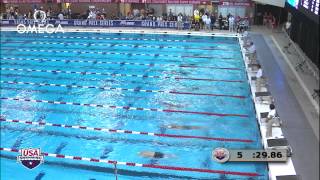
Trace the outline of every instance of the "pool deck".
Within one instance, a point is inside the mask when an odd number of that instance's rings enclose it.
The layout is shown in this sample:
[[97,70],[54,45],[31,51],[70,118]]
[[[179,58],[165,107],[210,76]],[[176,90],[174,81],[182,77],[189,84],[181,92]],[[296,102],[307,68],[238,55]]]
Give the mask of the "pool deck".
[[[319,179],[319,117],[319,110],[316,105],[320,102],[313,102],[310,98],[312,90],[314,86],[319,87],[319,79],[314,85],[313,80],[301,82],[292,68],[289,61],[292,57],[282,52],[281,47],[286,44],[285,40],[279,32],[273,32],[261,27],[254,27],[250,35],[257,48],[257,57],[262,66],[264,73],[268,80],[268,88],[275,100],[277,111],[283,123],[281,127],[283,135],[287,138],[289,143],[293,150],[293,155],[291,159],[293,163],[296,172],[302,179],[311,180],[315,180]],[[88,28],[81,32],[120,32],[128,30],[133,33],[143,33],[172,34],[195,35],[201,35],[206,36],[210,35],[235,36],[227,31],[198,32],[190,31],[182,31],[163,29],[154,29],[110,28],[106,29]],[[15,30],[15,28],[5,28],[1,27],[1,30]],[[69,31],[76,31],[76,28],[65,28]]]
[[[314,106],[315,102],[310,99],[311,91],[314,87],[319,87],[319,81],[315,80],[308,82],[309,81],[300,82],[289,64],[292,59],[282,52],[281,45],[282,47],[286,44],[284,35],[279,32],[271,32],[271,31],[261,27],[257,27],[255,31],[251,35],[253,41],[256,45],[258,59],[262,66],[265,75],[268,79],[269,85],[269,89],[275,100],[275,104],[280,117],[283,122],[282,128],[283,135],[287,138],[289,143],[293,150],[292,160],[297,174],[301,176],[302,179],[313,180],[319,179],[319,111],[317,111],[318,105]],[[309,92],[305,90],[306,88]]]

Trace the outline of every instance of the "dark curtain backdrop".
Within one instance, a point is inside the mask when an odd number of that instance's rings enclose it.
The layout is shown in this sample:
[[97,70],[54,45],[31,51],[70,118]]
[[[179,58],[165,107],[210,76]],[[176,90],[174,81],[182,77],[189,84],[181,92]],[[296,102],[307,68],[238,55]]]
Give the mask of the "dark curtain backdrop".
[[286,7],[292,15],[292,20],[291,39],[295,42],[296,42],[305,53],[318,67],[319,69],[319,57],[320,59],[319,52],[319,21],[315,21],[310,18],[310,16],[306,16],[306,14],[299,11],[292,7],[288,5],[286,5]]

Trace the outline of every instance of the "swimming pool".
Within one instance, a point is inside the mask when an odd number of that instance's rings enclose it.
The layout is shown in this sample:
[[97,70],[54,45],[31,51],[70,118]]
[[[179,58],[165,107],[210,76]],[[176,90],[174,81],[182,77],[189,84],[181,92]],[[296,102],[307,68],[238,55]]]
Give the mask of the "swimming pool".
[[[238,39],[234,37],[223,37],[111,33],[22,34],[11,32],[1,32],[1,147],[10,149],[39,148],[43,152],[61,155],[57,157],[44,156],[46,162],[33,170],[29,170],[16,162],[16,152],[1,151],[1,179],[56,179],[58,174],[60,179],[115,179],[113,160],[117,161],[118,179],[267,179],[267,163],[218,163],[211,159],[211,151],[218,146],[233,149],[261,149],[262,147],[249,87]],[[141,151],[156,151],[172,155],[172,158],[152,159],[139,156]],[[191,130],[170,128],[169,125],[200,128]],[[67,156],[95,158],[91,161],[83,158],[76,160]]]

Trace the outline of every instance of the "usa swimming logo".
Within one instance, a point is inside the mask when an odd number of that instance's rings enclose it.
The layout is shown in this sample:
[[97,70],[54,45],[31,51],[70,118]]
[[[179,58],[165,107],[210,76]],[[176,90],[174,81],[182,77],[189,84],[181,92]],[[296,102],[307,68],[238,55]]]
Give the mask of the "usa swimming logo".
[[224,148],[216,148],[212,153],[213,159],[220,163],[223,163],[228,161],[230,157],[230,154],[228,150]]
[[25,149],[20,149],[21,155],[17,156],[17,161],[23,165],[25,167],[29,169],[33,169],[37,167],[42,163],[44,162],[44,156],[41,155],[41,153],[40,148],[29,148]]

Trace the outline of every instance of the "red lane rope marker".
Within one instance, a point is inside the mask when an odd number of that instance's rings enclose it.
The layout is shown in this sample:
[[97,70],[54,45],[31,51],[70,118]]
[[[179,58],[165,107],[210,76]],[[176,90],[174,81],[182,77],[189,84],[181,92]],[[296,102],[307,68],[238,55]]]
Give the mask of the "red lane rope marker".
[[220,67],[204,66],[200,66],[184,64],[177,65],[173,64],[164,64],[148,63],[144,63],[124,62],[117,62],[105,61],[85,60],[60,60],[56,59],[36,58],[15,58],[1,57],[0,59],[11,60],[26,60],[50,62],[63,62],[67,63],[68,62],[85,63],[104,64],[108,64],[127,65],[146,66],[150,67],[155,66],[164,67],[168,67],[187,68],[199,68],[214,69],[229,70],[233,70],[242,71],[242,69],[240,68],[236,68]]
[[114,76],[123,77],[129,77],[148,78],[154,78],[161,79],[161,78],[165,79],[184,80],[204,81],[215,82],[237,82],[242,83],[245,81],[239,80],[218,80],[214,79],[196,78],[188,78],[180,77],[160,76],[152,76],[146,75],[126,74],[110,73],[106,72],[102,73],[98,72],[85,72],[73,71],[53,70],[42,70],[32,69],[12,68],[1,68],[1,70],[17,71],[36,72],[55,73],[73,74],[90,75],[102,75],[116,77]]
[[74,88],[81,88],[90,89],[109,90],[116,90],[125,91],[138,92],[157,93],[165,93],[176,94],[187,95],[204,96],[208,96],[225,97],[236,98],[240,99],[244,99],[246,98],[245,96],[227,95],[221,94],[201,93],[181,92],[175,91],[155,90],[134,89],[130,88],[123,88],[105,87],[91,86],[71,85],[64,84],[42,83],[25,82],[5,81],[0,81],[1,83],[12,84],[21,84],[30,85],[55,87]]
[[42,100],[29,99],[21,98],[17,98],[1,97],[0,99],[3,100],[25,101],[30,102],[39,103],[58,104],[71,105],[97,107],[103,108],[122,109],[129,110],[148,111],[163,112],[170,113],[174,113],[191,114],[204,115],[211,116],[228,117],[226,116],[233,117],[241,117],[245,118],[249,116],[248,115],[240,114],[224,114],[220,113],[204,112],[189,111],[181,110],[166,109],[146,108],[135,107],[123,106],[108,105],[92,104],[81,103],[69,102],[54,101]]
[[166,134],[157,133],[145,132],[141,132],[129,130],[110,129],[104,128],[92,127],[82,126],[72,125],[60,124],[43,122],[25,121],[21,120],[11,119],[0,118],[0,121],[5,122],[17,123],[24,124],[35,125],[48,126],[64,128],[79,129],[85,130],[100,131],[114,133],[132,134],[139,135],[155,136],[162,137],[186,139],[199,139],[211,141],[235,142],[252,143],[253,141],[254,140],[245,139],[225,138],[217,138],[213,137],[197,136],[182,135]]
[[[206,169],[194,168],[184,167],[168,166],[162,165],[144,164],[132,162],[124,162],[113,160],[105,160],[93,158],[66,155],[60,154],[56,154],[44,152],[42,152],[42,155],[55,158],[69,159],[74,160],[84,161],[102,163],[114,164],[121,165],[130,166],[141,167],[150,168],[161,169],[179,171],[197,172],[202,173],[224,174],[243,176],[254,177],[261,176],[257,173],[251,172],[244,172],[230,171],[216,170]],[[18,153],[20,151],[17,149],[6,148],[0,147],[0,151],[14,152]]]

